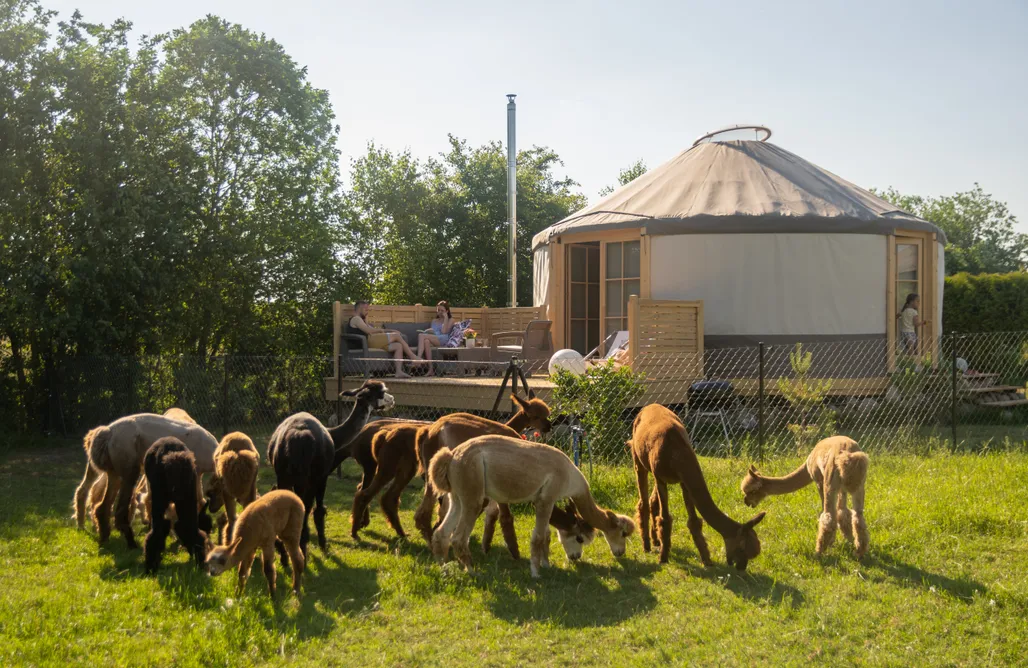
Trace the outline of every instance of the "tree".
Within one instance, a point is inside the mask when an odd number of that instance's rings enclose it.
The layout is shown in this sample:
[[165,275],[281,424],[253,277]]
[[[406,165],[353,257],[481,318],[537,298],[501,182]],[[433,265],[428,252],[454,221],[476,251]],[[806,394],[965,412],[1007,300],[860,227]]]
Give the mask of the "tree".
[[[621,170],[618,178],[619,186],[624,186],[646,173],[648,169],[646,165],[642,159],[638,159],[633,164],[626,168]],[[599,191],[600,197],[605,197],[613,192],[617,188],[608,185]]]
[[946,271],[948,275],[964,272],[973,273],[1004,273],[1023,270],[1028,262],[1028,234],[1016,232],[1016,217],[1009,212],[1006,203],[996,200],[976,183],[971,190],[937,198],[901,194],[893,188],[882,191],[871,191],[907,211],[937,225],[946,233]]

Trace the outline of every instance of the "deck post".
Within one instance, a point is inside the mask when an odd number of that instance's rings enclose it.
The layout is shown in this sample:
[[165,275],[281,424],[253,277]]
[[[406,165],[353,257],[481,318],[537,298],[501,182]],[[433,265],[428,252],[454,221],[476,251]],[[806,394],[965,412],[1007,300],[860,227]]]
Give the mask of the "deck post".
[[957,448],[958,439],[957,418],[957,360],[958,356],[957,345],[959,338],[954,331],[950,333],[951,345],[951,429],[951,452],[955,453]]
[[758,458],[762,463],[764,459],[765,437],[765,392],[764,388],[765,374],[765,345],[762,340],[758,345],[759,364],[758,397]]

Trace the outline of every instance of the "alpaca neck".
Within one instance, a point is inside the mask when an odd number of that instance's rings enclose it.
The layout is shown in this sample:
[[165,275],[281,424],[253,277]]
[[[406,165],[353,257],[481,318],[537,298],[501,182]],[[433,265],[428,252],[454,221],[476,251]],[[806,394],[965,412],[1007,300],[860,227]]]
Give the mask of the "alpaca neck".
[[519,409],[518,412],[509,419],[505,425],[509,427],[520,434],[529,426],[529,419],[526,413]]
[[368,403],[358,400],[354,405],[349,416],[342,424],[328,430],[338,455],[340,449],[346,449],[367,423],[371,415],[372,409]]
[[800,490],[811,483],[812,479],[805,463],[803,464],[791,473],[783,477],[774,477],[756,476],[761,483],[761,491],[771,495],[779,495],[791,493]]
[[684,464],[679,466],[678,476],[681,483],[687,490],[701,516],[705,519],[710,526],[724,536],[735,533],[742,525],[726,515],[718,508],[710,494],[695,454],[690,448],[688,452],[691,457],[686,457]]

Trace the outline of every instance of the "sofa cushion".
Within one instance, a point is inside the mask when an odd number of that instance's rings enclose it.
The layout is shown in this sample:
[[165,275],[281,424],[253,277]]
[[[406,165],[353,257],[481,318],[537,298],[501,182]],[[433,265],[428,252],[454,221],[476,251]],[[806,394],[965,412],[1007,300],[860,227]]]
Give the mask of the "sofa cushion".
[[416,346],[417,344],[419,331],[431,328],[429,322],[421,323],[415,323],[403,322],[401,323],[385,323],[381,326],[386,329],[390,329],[399,331],[406,341],[409,346]]

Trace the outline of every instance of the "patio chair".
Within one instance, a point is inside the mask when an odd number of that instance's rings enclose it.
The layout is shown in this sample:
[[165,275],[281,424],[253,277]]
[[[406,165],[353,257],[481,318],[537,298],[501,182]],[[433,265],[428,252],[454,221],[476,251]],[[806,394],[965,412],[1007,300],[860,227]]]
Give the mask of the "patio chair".
[[[608,360],[627,348],[629,343],[629,334],[627,330],[622,330],[614,332],[607,336],[603,343],[592,350],[584,358],[585,361],[601,360]],[[597,357],[600,348],[605,345],[607,346],[606,352],[602,358]]]
[[491,333],[490,340],[492,353],[491,357],[495,361],[507,361],[514,355],[525,360],[537,360],[544,359],[548,360],[554,351],[551,329],[553,321],[547,320],[535,320],[530,322],[524,331],[508,331]]

